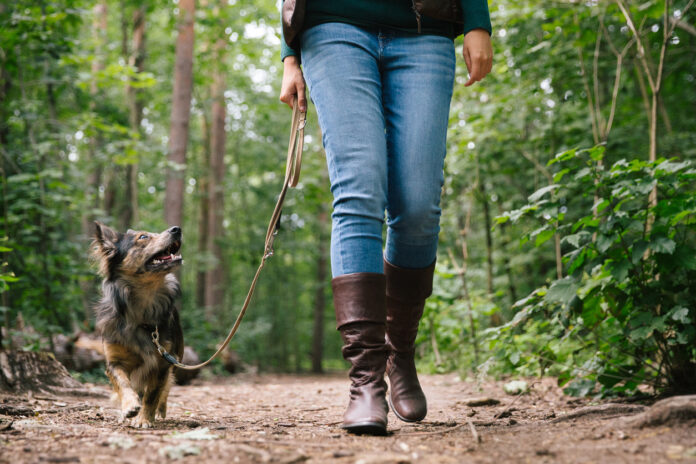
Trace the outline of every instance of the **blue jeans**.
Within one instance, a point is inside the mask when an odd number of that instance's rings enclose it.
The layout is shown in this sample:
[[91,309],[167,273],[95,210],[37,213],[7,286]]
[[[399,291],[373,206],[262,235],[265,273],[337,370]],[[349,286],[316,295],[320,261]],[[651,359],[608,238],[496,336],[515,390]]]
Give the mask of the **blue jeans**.
[[440,194],[444,179],[443,170],[450,103],[453,89],[455,62],[453,40],[441,36],[413,34],[391,30],[371,30],[337,22],[317,25],[303,32],[301,51],[305,77],[321,125],[333,197],[331,259],[333,276],[362,272],[383,273],[383,228],[386,213],[387,232],[384,258],[395,266],[417,269],[431,265],[436,258],[440,213]]

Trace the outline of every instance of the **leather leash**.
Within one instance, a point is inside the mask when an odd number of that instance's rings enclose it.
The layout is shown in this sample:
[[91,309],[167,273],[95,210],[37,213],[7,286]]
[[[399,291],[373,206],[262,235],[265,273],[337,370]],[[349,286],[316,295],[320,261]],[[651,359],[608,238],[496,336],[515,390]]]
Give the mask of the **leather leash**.
[[209,359],[199,364],[189,366],[180,362],[160,344],[158,326],[151,334],[151,338],[159,353],[166,361],[180,369],[187,370],[197,370],[207,365],[218,356],[227,346],[237,331],[246,312],[256,287],[259,276],[266,262],[274,253],[273,245],[279,226],[283,204],[288,188],[295,187],[299,182],[304,141],[304,129],[306,122],[306,113],[299,110],[297,98],[296,97],[293,106],[292,120],[288,150],[284,182],[268,226],[265,239],[264,253],[249,289],[242,307],[232,328],[223,343]]

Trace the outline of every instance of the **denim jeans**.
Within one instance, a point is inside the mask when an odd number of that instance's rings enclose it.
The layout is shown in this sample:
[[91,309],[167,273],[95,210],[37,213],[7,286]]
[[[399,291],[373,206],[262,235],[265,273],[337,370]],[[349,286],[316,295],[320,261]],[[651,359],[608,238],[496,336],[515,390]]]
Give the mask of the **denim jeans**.
[[[306,81],[317,111],[325,148],[333,198],[331,260],[333,276],[362,272],[383,273],[383,257],[395,266],[417,269],[431,265],[436,257],[440,215],[440,194],[444,179],[443,172],[449,111],[453,88],[455,61],[453,40],[441,36],[413,34],[386,29],[372,30],[338,22],[316,25],[303,33],[301,53]],[[386,210],[387,234],[383,252],[383,230]]]

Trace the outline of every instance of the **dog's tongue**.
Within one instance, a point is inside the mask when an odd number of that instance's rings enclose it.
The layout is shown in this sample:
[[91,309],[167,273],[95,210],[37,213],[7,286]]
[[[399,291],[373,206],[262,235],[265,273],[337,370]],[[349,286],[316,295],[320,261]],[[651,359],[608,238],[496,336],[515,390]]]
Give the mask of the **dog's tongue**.
[[165,254],[158,256],[157,260],[158,259],[164,261],[168,261],[173,259],[173,255],[169,254]]

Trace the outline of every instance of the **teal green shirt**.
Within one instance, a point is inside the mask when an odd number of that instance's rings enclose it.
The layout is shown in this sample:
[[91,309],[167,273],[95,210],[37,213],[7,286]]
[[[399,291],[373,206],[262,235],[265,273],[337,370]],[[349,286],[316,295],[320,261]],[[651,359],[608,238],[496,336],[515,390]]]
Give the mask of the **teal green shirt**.
[[[326,22],[341,22],[366,27],[388,27],[409,32],[417,33],[418,27],[416,15],[412,8],[412,0],[306,0],[306,12],[304,22],[304,29]],[[491,25],[487,0],[461,0],[463,15],[463,34],[475,29],[483,29],[491,33]],[[454,38],[456,27],[451,23],[423,16],[421,20],[421,33],[428,34],[435,34]],[[281,36],[281,58],[299,54],[299,50],[292,50]]]

